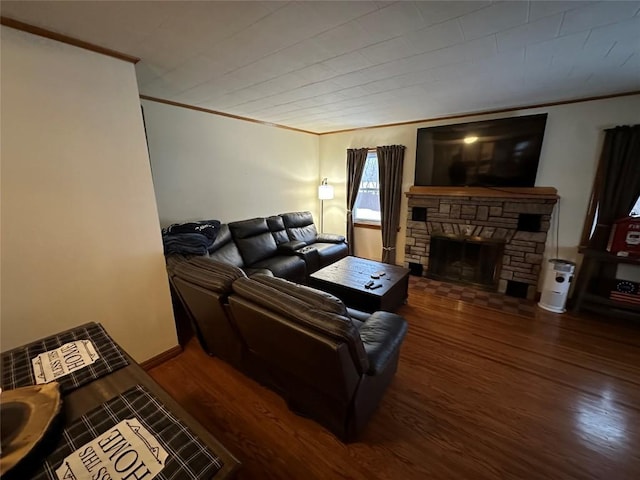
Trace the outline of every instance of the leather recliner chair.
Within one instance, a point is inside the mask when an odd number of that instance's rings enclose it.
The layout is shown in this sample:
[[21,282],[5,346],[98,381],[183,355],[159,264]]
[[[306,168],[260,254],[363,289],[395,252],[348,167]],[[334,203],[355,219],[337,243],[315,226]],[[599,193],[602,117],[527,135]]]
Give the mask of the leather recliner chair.
[[204,350],[224,360],[251,377],[268,386],[283,396],[292,410],[314,419],[345,441],[355,439],[377,407],[397,368],[400,348],[407,330],[407,323],[402,317],[388,312],[365,313],[347,309],[341,301],[330,294],[281,279],[258,273],[248,279],[240,268],[205,257],[176,257],[171,258],[167,265],[171,285],[189,316]]
[[362,317],[364,321],[352,318],[342,302],[332,295],[279,278],[262,275],[255,275],[250,278],[238,278],[232,283],[233,294],[229,296],[229,304],[235,325],[254,365],[261,365],[260,369],[250,369],[254,378],[272,388],[283,396],[292,410],[314,419],[345,441],[355,440],[374,412],[397,369],[400,347],[407,331],[407,321],[400,316],[387,312],[378,312]]
[[321,233],[317,232],[311,212],[309,211],[284,213],[280,215],[283,221],[289,240],[302,242],[317,251],[318,259],[318,268],[322,268],[335,262],[348,255],[348,246],[345,241],[345,237],[341,235]]
[[254,271],[258,269],[268,269],[276,276],[282,277],[298,282],[305,282],[307,273],[306,264],[301,257],[290,252],[285,252],[277,243],[270,229],[266,218],[255,218],[246,220],[228,223],[228,227],[239,252],[243,260],[244,266]]
[[181,303],[190,321],[194,331],[202,347],[207,353],[218,357],[239,369],[243,369],[243,347],[241,339],[230,317],[228,297],[232,292],[232,284],[234,280],[245,277],[245,273],[241,269],[229,264],[213,261],[206,257],[193,257],[189,259],[179,256],[173,256],[168,259],[167,269],[171,286]]

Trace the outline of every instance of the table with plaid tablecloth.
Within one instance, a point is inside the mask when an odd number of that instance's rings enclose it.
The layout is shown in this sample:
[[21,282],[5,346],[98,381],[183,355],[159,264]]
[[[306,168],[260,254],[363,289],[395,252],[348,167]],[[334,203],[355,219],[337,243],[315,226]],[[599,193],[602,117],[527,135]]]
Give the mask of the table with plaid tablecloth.
[[67,456],[124,420],[134,417],[155,437],[168,454],[164,467],[155,478],[161,480],[185,480],[210,479],[223,467],[223,461],[203,444],[182,421],[178,419],[150,392],[142,386],[137,385],[89,412],[65,427],[54,451],[48,455],[41,467],[31,476],[35,480],[58,480],[55,472]]
[[79,387],[128,365],[128,361],[125,354],[106,332],[100,324],[91,323],[33,342],[21,347],[13,349],[0,355],[0,362],[2,374],[1,381],[2,390],[12,389],[37,384],[32,366],[32,359],[42,353],[56,349],[70,342],[82,340],[91,340],[99,356],[95,363],[75,371],[57,380],[63,393],[67,393]]
[[32,366],[32,359],[42,353],[62,347],[66,343],[82,340],[91,340],[100,357],[94,363],[58,379],[62,394],[62,411],[51,425],[43,438],[23,460],[6,474],[7,480],[22,480],[26,479],[51,480],[57,479],[55,471],[60,467],[65,458],[123,421],[135,418],[155,439],[168,455],[162,469],[155,478],[162,480],[211,480],[233,479],[241,464],[221,443],[172,398],[132,359],[112,340],[100,324],[89,323],[0,354],[2,389],[10,389],[36,384]]

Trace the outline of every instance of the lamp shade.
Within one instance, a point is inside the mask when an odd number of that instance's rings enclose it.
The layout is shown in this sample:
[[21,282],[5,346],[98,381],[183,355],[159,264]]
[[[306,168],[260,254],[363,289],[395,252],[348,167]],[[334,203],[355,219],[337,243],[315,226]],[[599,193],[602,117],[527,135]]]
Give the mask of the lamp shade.
[[325,178],[322,182],[322,183],[318,188],[318,198],[321,200],[329,200],[334,198],[334,190],[333,186],[327,184],[327,179]]

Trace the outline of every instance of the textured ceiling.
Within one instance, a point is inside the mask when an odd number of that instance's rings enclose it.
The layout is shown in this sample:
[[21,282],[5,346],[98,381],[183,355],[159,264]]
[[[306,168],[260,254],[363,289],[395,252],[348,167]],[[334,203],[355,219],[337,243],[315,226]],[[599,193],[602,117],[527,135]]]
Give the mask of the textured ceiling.
[[141,94],[318,133],[332,131],[640,90],[640,1],[582,2],[578,1],[444,2],[387,2],[365,1],[341,2],[172,2],[166,1],[120,2],[2,1],[1,15],[141,58],[136,67]]

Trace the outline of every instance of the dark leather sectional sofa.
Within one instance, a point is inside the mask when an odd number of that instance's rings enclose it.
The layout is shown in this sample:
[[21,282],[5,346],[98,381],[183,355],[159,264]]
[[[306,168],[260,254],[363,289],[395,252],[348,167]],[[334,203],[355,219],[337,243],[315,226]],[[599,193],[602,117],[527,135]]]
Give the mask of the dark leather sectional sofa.
[[[204,257],[190,258],[175,256],[169,258],[167,265],[171,283],[193,323],[204,348],[280,394],[285,399],[291,410],[314,419],[345,441],[355,440],[378,405],[397,368],[400,348],[407,330],[407,322],[400,316],[387,312],[368,314],[347,309],[341,301],[332,295],[276,277],[260,274],[247,277],[244,271],[229,262],[224,263]],[[239,226],[230,226],[230,231],[241,232],[240,240],[245,239],[244,232],[264,230],[264,223],[250,221]],[[269,268],[290,268],[278,264],[269,264]],[[260,259],[250,265],[260,267]],[[241,241],[237,249],[242,250]]]
[[209,249],[209,258],[241,268],[248,274],[261,273],[270,273],[275,276],[303,283],[309,274],[348,255],[348,249],[344,236],[329,234],[318,234],[311,212],[293,212],[274,216],[256,218],[223,224],[213,244]]

